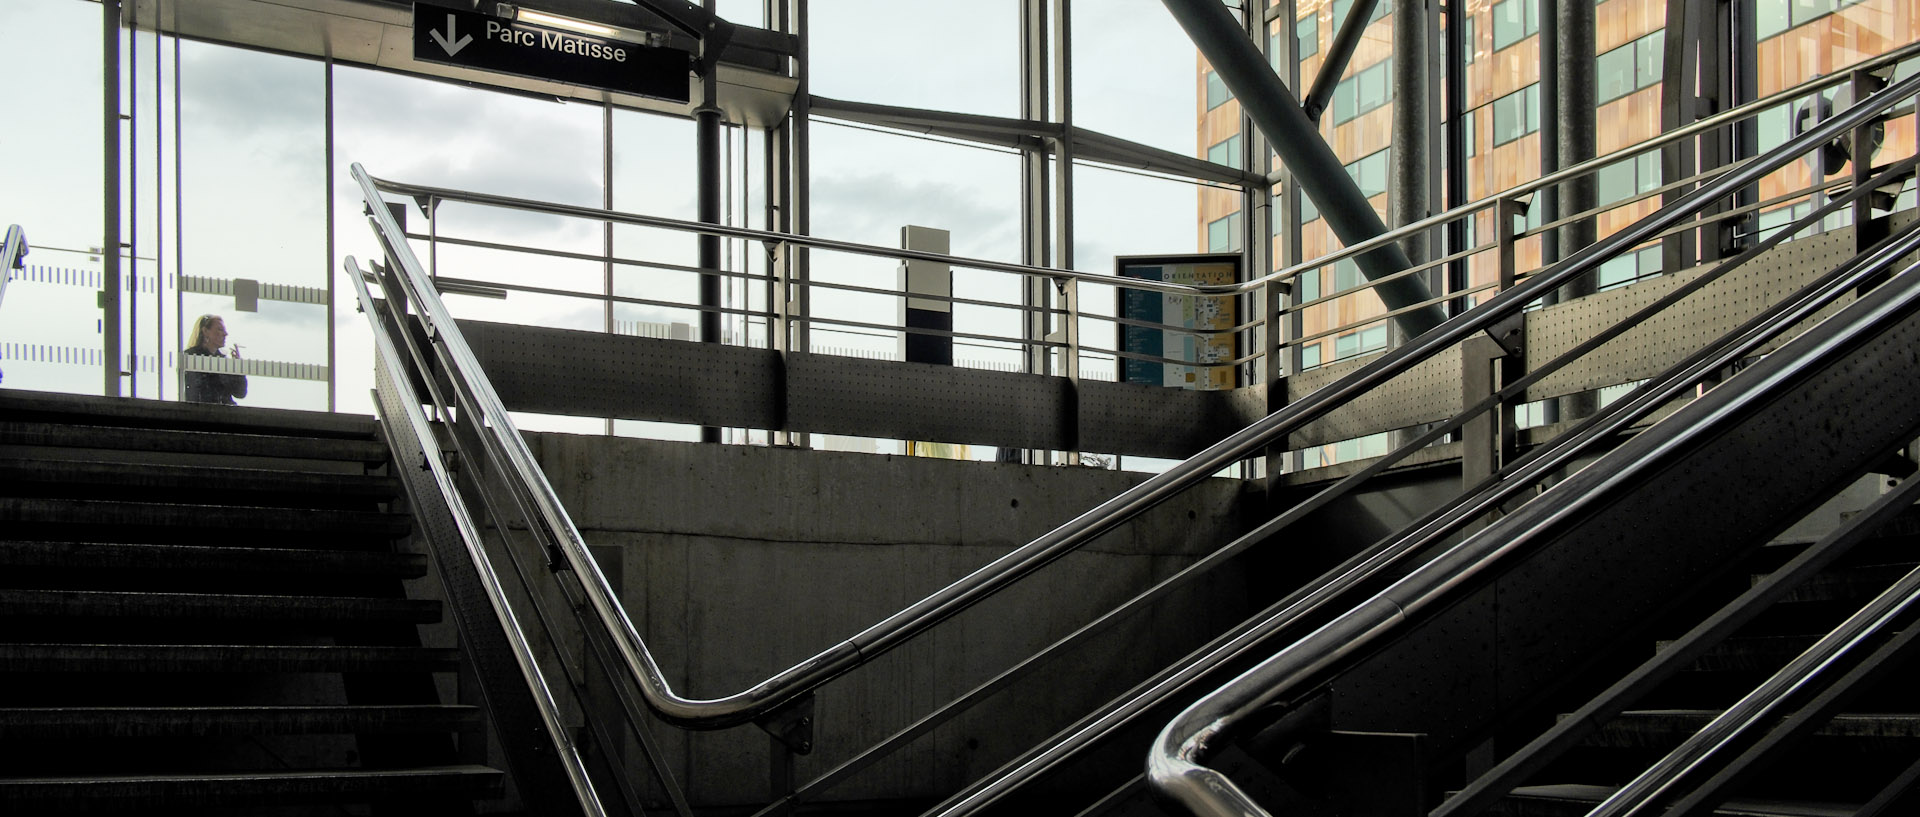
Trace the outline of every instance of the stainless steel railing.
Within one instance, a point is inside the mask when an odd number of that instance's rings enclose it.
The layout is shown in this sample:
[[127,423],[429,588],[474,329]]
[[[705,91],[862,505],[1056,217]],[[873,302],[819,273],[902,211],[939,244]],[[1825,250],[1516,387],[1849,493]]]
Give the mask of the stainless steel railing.
[[449,508],[460,539],[475,567],[489,605],[505,633],[511,657],[526,680],[541,721],[585,815],[594,817],[607,815],[579,747],[575,744],[539,659],[526,637],[527,632],[504,592],[498,573],[487,554],[479,528],[449,473],[447,457],[420,407],[429,402],[413,391],[402,353],[381,319],[379,309],[367,288],[366,280],[371,274],[360,269],[354,258],[348,257],[344,265],[357,294],[362,312],[369,317],[378,363],[386,367],[387,381],[407,393],[401,401],[406,421],[423,449],[423,457]]
[[[1351,602],[1359,587],[1404,568],[1408,559],[1433,547],[1473,519],[1531,489],[1540,478],[1559,471],[1715,371],[1753,354],[1772,334],[1766,328],[1794,325],[1871,277],[1878,263],[1920,247],[1920,223],[1913,224],[1872,254],[1809,282],[1803,289],[1748,321],[1726,338],[1685,358],[1667,376],[1645,385],[1496,474],[1492,474],[1406,528],[1329,572],[1330,579],[1297,591],[1002,768],[951,797],[926,815],[959,817],[989,805],[1199,681],[1205,674],[1279,638],[1311,615]],[[1870,184],[1839,197],[1731,259],[1702,274],[1487,397],[1302,502],[1092,624],[1106,624],[1179,583],[1264,540],[1351,491],[1414,452],[1460,429],[1467,421],[1501,403],[1522,399],[1530,386],[1716,280],[1728,272],[1887,181],[1910,176],[1920,163],[1917,157],[1891,165]]]
[[[1415,613],[1437,603],[1472,577],[1492,568],[1504,544],[1484,535],[1449,553],[1188,708],[1163,730],[1148,758],[1148,777],[1160,792],[1198,815],[1266,814],[1228,778],[1204,766],[1204,759],[1243,717],[1285,696],[1302,684],[1365,649],[1372,641],[1408,622]],[[1883,114],[1920,91],[1920,76],[1896,83],[1831,120],[1722,175],[1630,227],[1599,242],[1413,342],[1409,348],[1420,347],[1427,338],[1449,335],[1448,328],[1483,310],[1506,313],[1553,286],[1590,271],[1618,251],[1631,248],[1700,209],[1728,195],[1841,134]],[[1530,517],[1515,515],[1507,520],[1523,520]]]

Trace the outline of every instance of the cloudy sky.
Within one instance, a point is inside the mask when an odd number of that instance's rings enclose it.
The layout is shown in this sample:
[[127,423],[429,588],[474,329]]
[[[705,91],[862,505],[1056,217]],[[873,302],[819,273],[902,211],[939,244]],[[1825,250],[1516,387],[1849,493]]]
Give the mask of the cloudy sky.
[[[139,201],[134,251],[141,276],[163,271],[320,287],[336,280],[338,308],[263,302],[261,313],[233,314],[231,299],[186,295],[180,308],[187,316],[221,311],[248,357],[325,364],[329,317],[337,337],[340,409],[365,412],[369,345],[338,259],[376,255],[346,168],[357,161],[378,175],[400,180],[587,205],[602,202],[603,108],[496,93],[341,65],[334,68],[334,256],[327,255],[326,72],[319,62],[186,41],[175,65],[172,41],[142,36],[126,132],[137,148],[127,182]],[[14,79],[13,127],[0,131],[0,222],[24,224],[35,246],[35,265],[97,271],[100,239],[99,5],[87,0],[8,0],[0,4],[0,74]],[[929,0],[817,0],[812,4],[814,92],[835,98],[1000,116],[1018,116],[1018,3],[1008,0],[959,4]],[[955,254],[1018,261],[1018,163],[1014,154],[822,122],[814,130],[814,233],[832,238],[893,247],[906,223],[949,229]],[[1181,153],[1194,150],[1194,50],[1157,0],[1106,0],[1078,9],[1074,20],[1075,124]],[[1112,256],[1192,251],[1197,197],[1191,184],[1088,166],[1077,170],[1076,267],[1108,272]],[[694,217],[693,128],[687,120],[615,111],[613,189],[616,208],[688,219]],[[98,315],[85,288],[24,282],[9,289],[0,343],[98,349]],[[572,251],[598,252],[603,238],[598,224],[449,206],[440,213],[442,233]],[[441,274],[590,292],[602,286],[599,264],[443,248]],[[514,293],[508,301],[449,299],[462,316],[598,329],[602,308],[584,299]],[[7,386],[82,391],[99,388],[97,367],[8,360]],[[616,254],[672,264],[693,264],[695,244],[686,236],[623,228],[616,237]],[[164,298],[143,294],[134,341],[144,353],[178,348],[171,291]],[[615,291],[660,300],[692,298],[692,276],[621,267]],[[864,286],[892,286],[892,261],[820,254],[816,276]],[[253,405],[325,408],[323,384],[256,378]],[[892,298],[821,296],[816,301],[823,316],[884,322],[892,320]],[[955,283],[961,297],[1016,301],[1019,288],[1011,276],[960,270]],[[962,307],[960,329],[1017,332],[1012,312]],[[759,139],[733,134],[737,178],[758,179]],[[622,305],[621,320],[691,321],[691,311]],[[758,227],[761,190],[754,183],[734,190],[735,211]],[[821,332],[816,344],[890,349],[892,340]],[[722,14],[758,24],[758,1],[722,2]],[[734,246],[732,268],[756,270],[753,248]],[[1011,353],[963,349],[960,356],[1011,361]],[[167,99],[156,112],[155,54]],[[148,374],[138,388],[152,397],[159,377]],[[757,288],[733,294],[763,307]],[[1111,304],[1110,294],[1089,292],[1090,305]],[[187,183],[173,177],[176,153]]]

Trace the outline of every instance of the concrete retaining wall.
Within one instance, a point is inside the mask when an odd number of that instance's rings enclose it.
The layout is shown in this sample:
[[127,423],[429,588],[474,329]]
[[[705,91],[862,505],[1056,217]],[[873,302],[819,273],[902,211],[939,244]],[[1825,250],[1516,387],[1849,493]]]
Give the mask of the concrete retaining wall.
[[[530,444],[677,691],[702,698],[731,694],[829,647],[1145,478],[1111,471],[533,433]],[[1008,667],[1245,530],[1260,497],[1246,483],[1213,480],[1164,505],[818,692],[814,754],[798,759],[801,784]],[[835,789],[828,800],[934,797],[975,779],[1245,614],[1244,578],[1230,568],[1147,610]],[[678,776],[696,805],[763,804],[769,800],[770,738],[754,725],[696,734],[655,725]]]

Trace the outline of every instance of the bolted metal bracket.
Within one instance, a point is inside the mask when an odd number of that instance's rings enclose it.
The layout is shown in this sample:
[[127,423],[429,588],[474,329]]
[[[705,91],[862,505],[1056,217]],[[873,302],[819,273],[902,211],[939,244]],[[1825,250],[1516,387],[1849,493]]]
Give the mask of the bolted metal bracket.
[[754,723],[765,731],[795,754],[802,755],[809,754],[813,747],[813,731],[814,695],[809,693],[787,706],[756,719]]
[[1517,313],[1488,327],[1484,332],[1488,337],[1498,344],[1508,356],[1518,357],[1524,354],[1525,317],[1524,313]]

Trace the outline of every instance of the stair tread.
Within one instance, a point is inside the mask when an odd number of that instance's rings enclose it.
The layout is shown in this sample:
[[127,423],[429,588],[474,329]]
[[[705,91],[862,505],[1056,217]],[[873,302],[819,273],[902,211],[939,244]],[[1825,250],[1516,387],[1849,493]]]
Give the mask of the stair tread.
[[260,532],[313,534],[327,532],[398,537],[411,530],[411,518],[404,513],[329,509],[290,509],[241,505],[192,505],[106,500],[0,498],[0,522],[72,528],[77,531],[134,525],[175,530],[214,529],[230,532]]
[[185,454],[276,457],[295,459],[371,462],[383,462],[389,458],[385,443],[372,439],[291,436],[230,431],[155,429],[108,426],[78,426],[61,423],[8,420],[0,422],[0,445],[122,450]]
[[[1728,817],[1853,817],[1860,805],[1829,802],[1756,799],[1733,799],[1714,810],[1713,814]],[[1586,805],[1599,803],[1617,791],[1616,787],[1581,784],[1556,784],[1515,788],[1509,796],[1514,798],[1562,801]]]
[[0,392],[0,412],[15,418],[92,425],[130,425],[153,428],[268,431],[301,436],[371,439],[377,436],[377,425],[372,417],[331,412],[225,406],[152,400],[8,390]]
[[[1904,712],[1858,712],[1838,714],[1812,734],[1819,736],[1834,737],[1920,738],[1920,713]],[[1602,731],[1602,735],[1627,731],[1643,733],[1656,731],[1695,732],[1721,713],[1715,710],[1693,709],[1668,709],[1664,710],[1636,710],[1623,712]]]
[[226,492],[289,492],[386,498],[399,495],[399,480],[385,475],[364,475],[228,466],[50,460],[9,457],[0,459],[0,480],[94,488],[144,488],[175,491],[190,490],[206,496],[219,496]]
[[0,708],[0,735],[10,739],[43,738],[132,738],[177,735],[208,737],[265,734],[316,734],[368,732],[443,731],[478,721],[482,712],[474,705],[411,704],[399,705],[277,706],[81,706]]
[[0,672],[311,672],[449,671],[458,668],[458,650],[450,648],[359,646],[184,644],[140,645],[105,644],[0,644]]
[[425,574],[428,562],[424,554],[378,551],[96,542],[0,541],[0,567],[59,567],[180,571],[295,571],[303,573],[371,573],[414,579]]
[[250,771],[178,774],[124,774],[59,777],[0,778],[0,802],[33,803],[42,808],[89,810],[105,807],[175,808],[198,805],[244,806],[312,802],[349,802],[373,797],[420,796],[499,797],[504,787],[505,772],[483,765],[450,765],[392,769],[339,769]]
[[438,621],[441,608],[439,601],[338,596],[260,595],[118,591],[0,589],[0,615],[18,616],[107,617],[130,616],[228,620],[287,619],[336,621],[405,620],[418,623]]

